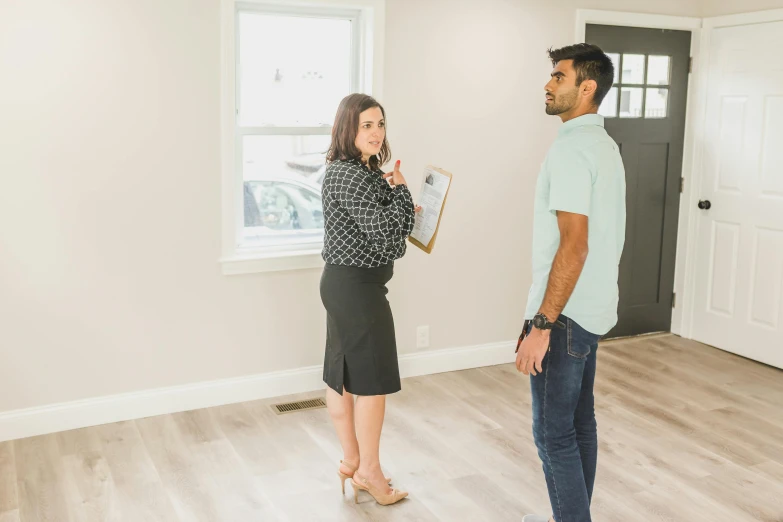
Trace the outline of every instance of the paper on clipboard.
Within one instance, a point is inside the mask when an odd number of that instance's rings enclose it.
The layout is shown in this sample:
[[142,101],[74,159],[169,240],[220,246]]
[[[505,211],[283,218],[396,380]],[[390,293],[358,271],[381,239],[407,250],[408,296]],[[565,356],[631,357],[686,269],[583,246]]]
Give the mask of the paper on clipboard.
[[412,243],[428,253],[432,251],[452,177],[449,172],[432,166],[426,166],[418,203],[423,209],[416,215],[414,227],[409,239]]

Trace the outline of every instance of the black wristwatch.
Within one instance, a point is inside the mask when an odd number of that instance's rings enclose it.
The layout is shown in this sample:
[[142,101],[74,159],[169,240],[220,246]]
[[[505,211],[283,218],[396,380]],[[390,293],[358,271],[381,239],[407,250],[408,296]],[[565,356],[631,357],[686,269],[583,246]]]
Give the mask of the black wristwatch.
[[550,322],[546,316],[542,313],[537,313],[534,317],[532,321],[533,327],[534,327],[540,330],[550,330],[554,328],[565,329],[565,324],[558,320],[554,322]]

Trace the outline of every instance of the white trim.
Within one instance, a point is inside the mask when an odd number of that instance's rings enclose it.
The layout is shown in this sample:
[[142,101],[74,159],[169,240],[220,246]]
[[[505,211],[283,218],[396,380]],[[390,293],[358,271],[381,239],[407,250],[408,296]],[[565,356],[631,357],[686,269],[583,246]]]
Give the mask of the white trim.
[[700,168],[700,139],[704,119],[705,101],[703,94],[706,85],[701,76],[706,69],[702,59],[702,51],[705,47],[702,19],[638,13],[592,10],[578,10],[576,18],[576,42],[584,42],[587,24],[595,24],[647,28],[692,31],[691,54],[693,61],[693,71],[689,78],[683,156],[682,176],[685,180],[685,189],[680,199],[677,248],[674,290],[680,298],[672,316],[672,332],[687,337],[690,332],[690,312],[692,287],[686,283],[692,261],[688,246],[695,234],[695,225],[691,203],[695,195],[692,187],[696,185],[697,175]]
[[684,181],[684,189],[680,197],[675,268],[674,291],[679,296],[672,314],[672,333],[689,338],[690,332],[690,316],[688,312],[688,304],[692,299],[693,290],[690,286],[687,269],[688,264],[693,262],[693,251],[689,246],[694,242],[695,232],[695,215],[693,201],[698,195],[695,189],[698,170],[701,161],[700,154],[703,131],[704,112],[706,108],[706,100],[702,94],[706,86],[704,59],[704,30],[693,30],[691,45],[692,71],[689,79],[684,140],[682,174]]
[[[708,18],[703,19],[703,28],[700,41],[701,52],[697,67],[694,58],[694,73],[698,79],[696,98],[699,109],[693,111],[695,119],[692,136],[699,137],[693,143],[693,163],[691,179],[687,182],[681,203],[687,205],[684,211],[689,217],[688,223],[683,224],[683,208],[681,206],[680,223],[681,227],[679,233],[686,236],[678,244],[678,261],[677,272],[682,275],[680,289],[683,295],[682,306],[678,311],[681,322],[680,335],[686,338],[692,338],[692,328],[695,305],[696,255],[688,246],[698,244],[698,213],[694,210],[697,202],[704,175],[703,146],[706,122],[706,112],[708,93],[708,77],[712,31],[717,28],[773,22],[783,20],[783,9],[764,11]],[[685,252],[680,262],[681,249]],[[684,233],[683,226],[688,226]]]
[[321,268],[325,265],[321,255],[321,249],[315,250],[306,250],[299,252],[285,252],[262,254],[253,254],[246,256],[238,255],[231,258],[222,258],[220,262],[223,275],[239,275],[263,272],[270,272]]
[[585,42],[585,25],[590,24],[597,24],[629,27],[652,28],[693,31],[701,30],[702,22],[701,18],[681,17],[640,13],[579,9],[576,16],[576,42]]
[[249,127],[237,128],[236,131],[239,136],[277,135],[307,136],[320,135],[331,135],[331,127],[277,127],[269,126],[267,127]]
[[[0,413],[0,442],[104,424],[223,405],[320,390],[324,388],[321,365],[298,369],[131,393]],[[484,345],[403,355],[399,358],[401,376],[404,378],[509,363],[515,360],[514,348],[515,340]]]
[[689,93],[689,104],[695,104],[689,112],[692,116],[690,128],[686,128],[685,138],[689,146],[687,150],[691,159],[690,175],[685,177],[685,189],[682,194],[678,229],[677,262],[675,276],[675,290],[681,298],[673,314],[673,326],[672,331],[688,339],[692,338],[692,322],[695,287],[695,279],[694,274],[696,255],[692,246],[697,244],[698,222],[698,213],[693,209],[698,197],[701,184],[703,163],[703,148],[702,144],[705,133],[709,60],[710,31],[705,29],[699,36],[700,55],[698,61],[694,57],[693,73],[695,84],[694,92]]
[[[242,252],[238,247],[241,238],[238,225],[241,221],[243,208],[241,176],[238,172],[240,152],[237,137],[240,133],[236,126],[237,95],[236,74],[236,12],[238,6],[244,9],[272,10],[289,12],[304,9],[308,13],[335,16],[346,16],[354,12],[357,16],[354,36],[357,40],[355,60],[358,65],[354,88],[355,92],[366,92],[381,100],[384,60],[385,0],[221,0],[221,161],[222,255],[219,260],[223,274],[231,275],[273,271],[307,269],[322,266],[322,262],[310,246],[297,245],[293,252],[278,248]],[[266,129],[259,131],[265,134],[291,129]]]
[[399,357],[400,375],[404,378],[470,369],[512,363],[517,359],[514,350],[516,346],[516,340],[512,341],[458,348],[447,349],[408,354]]
[[774,22],[783,20],[783,9],[770,10],[730,15],[708,18],[704,18],[704,28],[707,30],[724,27]]
[[237,243],[236,225],[240,218],[239,213],[243,208],[239,198],[242,186],[237,187],[237,177],[235,173],[236,154],[235,127],[236,109],[237,105],[236,86],[235,4],[234,0],[222,0],[221,5],[221,161],[222,182],[221,187],[222,205],[222,247],[223,257],[233,257]]

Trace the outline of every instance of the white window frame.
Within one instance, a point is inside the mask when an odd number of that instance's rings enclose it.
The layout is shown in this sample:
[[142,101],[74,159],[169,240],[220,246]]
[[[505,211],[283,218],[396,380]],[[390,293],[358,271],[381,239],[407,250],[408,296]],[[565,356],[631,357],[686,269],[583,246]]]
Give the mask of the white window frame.
[[276,135],[329,134],[332,127],[239,127],[237,119],[239,107],[237,72],[238,36],[237,23],[240,11],[245,11],[329,18],[352,19],[353,27],[354,72],[351,83],[351,92],[362,92],[381,98],[383,58],[385,0],[313,0],[300,2],[293,0],[221,0],[222,31],[221,36],[221,147],[222,195],[222,256],[219,260],[225,275],[317,268],[324,266],[321,256],[323,242],[286,246],[248,249],[240,247],[243,228],[243,206],[242,137],[248,135]]

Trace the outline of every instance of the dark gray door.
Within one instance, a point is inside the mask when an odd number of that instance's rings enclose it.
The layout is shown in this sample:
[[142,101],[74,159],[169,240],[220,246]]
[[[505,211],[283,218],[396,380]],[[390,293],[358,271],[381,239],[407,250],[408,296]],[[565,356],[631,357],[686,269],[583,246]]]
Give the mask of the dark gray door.
[[626,240],[619,273],[620,304],[618,324],[606,337],[618,337],[670,330],[671,325],[679,203],[681,184],[688,76],[690,65],[691,32],[595,25],[587,25],[586,43],[596,44],[613,58],[617,71],[614,87],[601,107],[607,131],[620,146],[626,172],[627,192],[627,213]]

